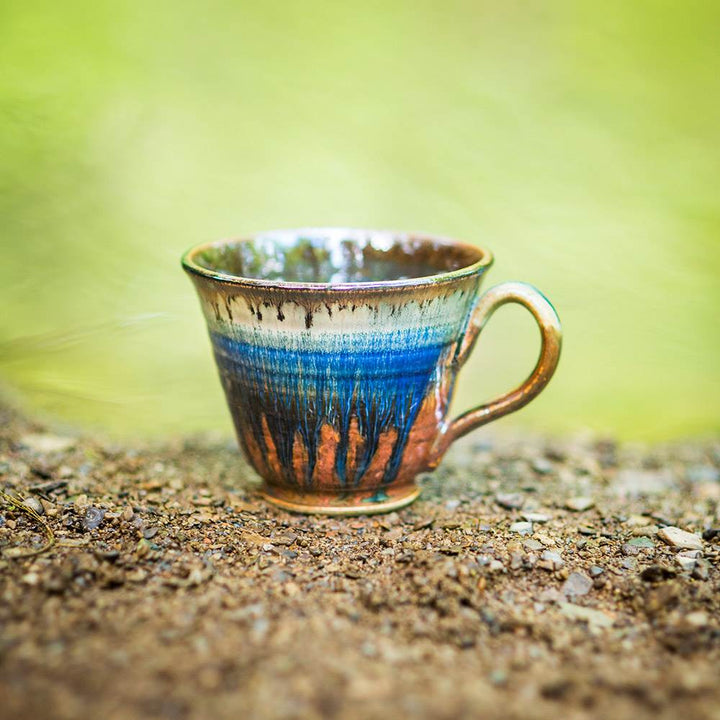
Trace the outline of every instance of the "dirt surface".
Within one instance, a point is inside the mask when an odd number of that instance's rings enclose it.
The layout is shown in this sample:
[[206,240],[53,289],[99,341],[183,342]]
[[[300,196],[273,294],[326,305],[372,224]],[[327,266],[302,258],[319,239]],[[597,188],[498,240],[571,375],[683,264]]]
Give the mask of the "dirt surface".
[[[8,412],[0,412],[0,486],[11,497],[26,499],[41,519],[0,500],[0,718],[82,718],[384,718],[720,718],[720,441],[646,448],[584,438],[548,443],[536,438],[490,440],[480,432],[452,451],[439,471],[423,480],[424,494],[413,506],[392,515],[344,519],[295,516],[268,507],[259,496],[255,480],[229,441],[184,440],[158,448],[125,447],[54,435]],[[41,520],[55,532],[55,546],[31,558],[16,557],[21,549],[40,548],[47,539]]]

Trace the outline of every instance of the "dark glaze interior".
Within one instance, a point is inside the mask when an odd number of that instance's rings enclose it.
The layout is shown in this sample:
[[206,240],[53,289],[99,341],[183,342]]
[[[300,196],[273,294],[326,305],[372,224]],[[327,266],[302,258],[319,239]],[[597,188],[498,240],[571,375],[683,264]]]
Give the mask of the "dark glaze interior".
[[438,239],[399,235],[381,232],[318,230],[269,233],[245,240],[231,241],[202,247],[192,258],[196,265],[209,271],[244,278],[272,281],[331,284],[388,281],[422,278],[462,269],[478,262],[484,258],[484,251],[469,245],[450,243]]

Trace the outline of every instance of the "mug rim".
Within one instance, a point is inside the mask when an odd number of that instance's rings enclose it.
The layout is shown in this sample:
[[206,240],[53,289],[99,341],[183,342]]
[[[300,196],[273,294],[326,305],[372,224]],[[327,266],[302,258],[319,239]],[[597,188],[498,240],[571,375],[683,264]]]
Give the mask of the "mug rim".
[[[492,253],[485,248],[468,242],[428,233],[393,231],[373,229],[329,226],[276,229],[241,237],[227,238],[197,244],[186,251],[181,258],[182,267],[190,274],[216,281],[249,288],[274,288],[286,290],[352,290],[421,287],[449,282],[472,275],[490,267],[494,260]],[[201,265],[195,261],[195,257],[206,249],[251,241],[260,237],[277,233],[299,235],[313,233],[346,233],[353,235],[381,233],[388,234],[397,239],[429,241],[443,246],[465,248],[481,255],[476,262],[453,270],[426,275],[415,278],[405,278],[394,280],[378,280],[335,283],[284,281],[286,280],[253,278],[210,269]]]

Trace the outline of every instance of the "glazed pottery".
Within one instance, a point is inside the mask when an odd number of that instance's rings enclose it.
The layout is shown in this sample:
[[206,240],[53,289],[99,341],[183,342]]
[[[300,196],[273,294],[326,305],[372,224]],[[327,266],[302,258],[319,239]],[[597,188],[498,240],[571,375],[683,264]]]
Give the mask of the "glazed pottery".
[[[263,480],[266,499],[283,508],[303,512],[350,515],[389,511],[409,504],[420,492],[413,481],[418,473],[435,468],[454,439],[479,426],[522,407],[544,388],[555,370],[560,354],[561,334],[558,317],[548,300],[530,285],[514,282],[501,284],[480,295],[479,286],[493,259],[489,252],[472,245],[435,237],[376,231],[337,229],[307,229],[265,233],[245,240],[231,240],[201,245],[184,254],[183,266],[193,279],[203,308],[221,380],[242,450]],[[542,346],[535,370],[518,389],[452,420],[447,417],[455,380],[485,323],[496,308],[507,302],[520,303],[533,314],[541,330]]]

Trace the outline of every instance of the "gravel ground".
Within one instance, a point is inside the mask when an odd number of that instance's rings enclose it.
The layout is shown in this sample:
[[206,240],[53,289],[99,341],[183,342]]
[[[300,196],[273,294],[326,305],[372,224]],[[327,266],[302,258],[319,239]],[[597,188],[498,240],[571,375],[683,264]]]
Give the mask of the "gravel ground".
[[[0,715],[1,719],[287,718],[634,718],[720,718],[720,440],[642,447],[589,438],[546,441],[538,437],[497,438],[478,433],[452,450],[441,469],[423,480],[424,494],[412,507],[386,516],[339,519],[294,516],[268,507],[258,495],[256,481],[228,440],[184,439],[158,447],[131,447],[55,435],[6,410],[0,412],[0,550]],[[18,554],[46,543],[43,521],[54,533],[55,545],[29,558]],[[23,500],[38,516],[19,510],[8,497]]]

